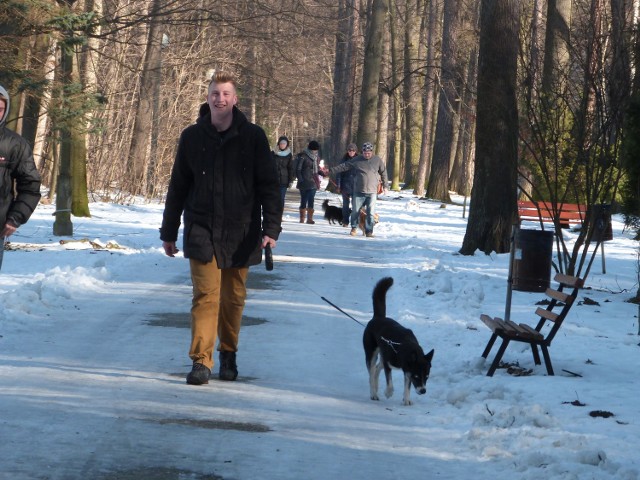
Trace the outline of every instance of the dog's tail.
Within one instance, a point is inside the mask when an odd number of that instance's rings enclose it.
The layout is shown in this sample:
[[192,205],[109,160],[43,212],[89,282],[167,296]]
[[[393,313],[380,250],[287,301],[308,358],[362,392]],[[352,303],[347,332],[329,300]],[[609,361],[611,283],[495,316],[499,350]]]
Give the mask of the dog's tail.
[[328,199],[325,199],[322,204],[322,207],[323,211],[326,211],[327,207],[328,207],[329,201]]
[[378,281],[373,291],[373,318],[386,318],[386,294],[388,290],[393,284],[393,277],[385,277]]

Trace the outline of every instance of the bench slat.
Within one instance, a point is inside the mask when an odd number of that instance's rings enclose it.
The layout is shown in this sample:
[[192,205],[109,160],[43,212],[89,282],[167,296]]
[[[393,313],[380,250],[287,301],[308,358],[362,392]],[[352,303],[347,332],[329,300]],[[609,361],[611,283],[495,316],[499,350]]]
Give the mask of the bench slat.
[[566,275],[567,274],[557,273],[554,278],[555,281],[563,285],[568,286],[574,288],[582,288],[584,285],[584,280],[578,277]]
[[562,292],[549,288],[548,288],[545,293],[547,296],[560,302],[566,303],[570,296],[568,293]]
[[536,310],[536,315],[537,315],[553,322],[557,320],[559,315],[551,311],[538,307]]
[[526,324],[520,323],[520,327],[527,331],[530,336],[539,340],[543,340],[544,338],[542,334],[530,326]]
[[567,203],[561,204],[557,204],[555,214],[551,203],[525,201],[518,201],[518,209],[520,220],[536,221],[540,221],[548,223],[552,223],[556,217],[560,223],[567,224],[581,224],[584,220],[586,212],[586,206],[578,204],[573,204]]

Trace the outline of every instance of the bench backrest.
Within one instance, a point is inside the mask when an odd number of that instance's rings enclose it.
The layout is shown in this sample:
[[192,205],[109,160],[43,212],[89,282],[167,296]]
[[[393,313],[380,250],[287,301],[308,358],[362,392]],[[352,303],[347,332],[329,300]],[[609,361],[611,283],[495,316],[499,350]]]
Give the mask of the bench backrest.
[[[545,343],[549,346],[562,324],[566,316],[577,298],[579,289],[583,287],[584,283],[583,279],[559,273],[555,275],[554,279],[559,285],[557,289],[548,288],[545,293],[551,299],[549,304],[546,309],[538,307],[535,314],[541,317],[535,329],[540,332],[546,322],[550,320],[553,324],[545,339]],[[557,313],[552,310],[557,307],[562,307]]]
[[518,212],[521,220],[536,221],[540,221],[548,223],[552,223],[554,218],[558,218],[561,224],[582,224],[586,214],[586,206],[578,204],[566,203],[556,205],[557,212],[554,215],[553,204],[545,202],[518,201]]

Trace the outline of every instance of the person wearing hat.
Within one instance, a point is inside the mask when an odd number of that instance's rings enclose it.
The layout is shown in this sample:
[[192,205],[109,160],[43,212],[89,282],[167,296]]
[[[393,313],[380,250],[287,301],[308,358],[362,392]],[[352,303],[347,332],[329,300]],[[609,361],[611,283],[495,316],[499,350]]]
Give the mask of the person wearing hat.
[[365,142],[362,147],[362,154],[344,163],[338,165],[330,169],[329,173],[335,174],[345,172],[351,169],[354,171],[354,187],[352,197],[352,210],[350,218],[351,229],[350,233],[351,237],[356,235],[359,217],[359,212],[361,208],[365,208],[366,213],[365,228],[365,233],[366,237],[373,237],[374,218],[376,202],[377,198],[378,186],[381,180],[383,187],[383,193],[386,193],[387,178],[386,167],[381,158],[373,153],[373,144],[369,142]]
[[[352,168],[344,172],[341,173],[336,176],[336,184],[343,201],[342,212],[343,217],[342,224],[345,227],[349,225],[350,217],[350,204],[352,195],[355,172]],[[357,150],[357,145],[354,143],[350,143],[347,147],[346,152],[338,164],[344,163],[356,157],[358,153]]]
[[296,168],[297,188],[299,189],[301,198],[299,210],[300,212],[300,223],[304,223],[306,218],[306,223],[311,224],[315,223],[313,219],[315,194],[320,185],[320,176],[324,174],[319,164],[320,160],[319,154],[320,146],[317,141],[311,140],[305,149],[296,156]]
[[283,208],[287,189],[291,186],[294,178],[293,157],[289,145],[289,139],[285,136],[281,136],[278,140],[277,148],[271,152],[275,161],[278,174],[278,178],[280,186],[280,192]]
[[33,158],[32,151],[27,141],[23,137],[6,127],[6,120],[9,114],[10,104],[10,96],[4,87],[0,86],[0,268],[5,238],[10,236],[22,225],[26,223],[37,206],[41,196],[40,191],[41,179]]

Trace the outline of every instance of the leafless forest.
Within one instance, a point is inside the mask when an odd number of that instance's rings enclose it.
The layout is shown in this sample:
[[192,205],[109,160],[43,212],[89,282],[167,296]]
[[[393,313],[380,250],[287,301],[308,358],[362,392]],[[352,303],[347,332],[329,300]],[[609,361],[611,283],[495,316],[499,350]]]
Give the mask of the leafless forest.
[[66,202],[75,216],[88,215],[90,196],[125,202],[133,196],[163,198],[178,136],[182,128],[195,121],[213,69],[231,70],[240,77],[240,107],[252,121],[262,126],[274,145],[279,135],[288,135],[298,151],[312,138],[321,142],[323,159],[334,164],[341,157],[348,142],[374,141],[377,152],[387,163],[393,188],[412,187],[415,194],[448,202],[450,190],[475,196],[465,250],[504,251],[518,195],[557,201],[569,200],[589,204],[613,201],[618,193],[628,107],[640,90],[637,73],[639,50],[639,0],[4,0],[0,6],[0,81],[13,95],[11,126],[30,140],[51,199]]

